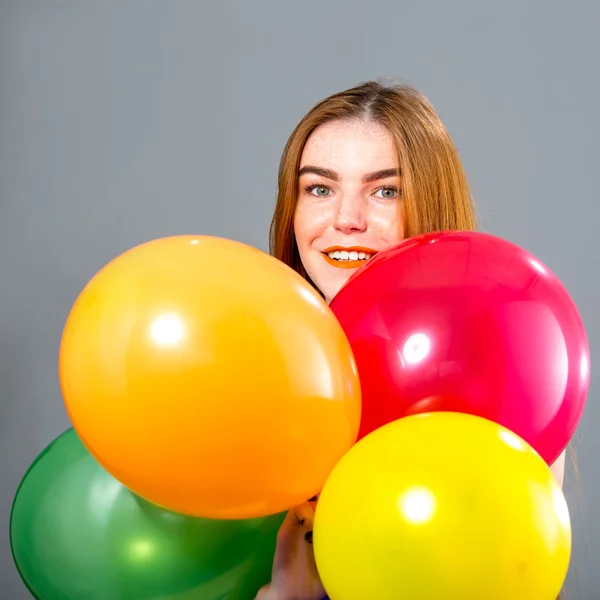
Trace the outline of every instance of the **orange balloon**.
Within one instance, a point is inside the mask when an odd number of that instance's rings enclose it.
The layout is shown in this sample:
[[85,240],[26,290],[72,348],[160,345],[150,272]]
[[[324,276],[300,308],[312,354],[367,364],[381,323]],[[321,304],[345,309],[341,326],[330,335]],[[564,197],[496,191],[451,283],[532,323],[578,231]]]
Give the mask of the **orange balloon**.
[[338,321],[317,292],[298,274],[278,260],[246,244],[209,236],[175,236],[144,243],[117,257],[95,275],[80,294],[66,322],[60,349],[59,374],[64,401],[75,430],[91,453],[108,472],[139,496],[172,511],[205,518],[252,518],[286,510],[307,500],[320,490],[335,464],[355,442],[359,429],[361,402],[358,375],[350,346]]

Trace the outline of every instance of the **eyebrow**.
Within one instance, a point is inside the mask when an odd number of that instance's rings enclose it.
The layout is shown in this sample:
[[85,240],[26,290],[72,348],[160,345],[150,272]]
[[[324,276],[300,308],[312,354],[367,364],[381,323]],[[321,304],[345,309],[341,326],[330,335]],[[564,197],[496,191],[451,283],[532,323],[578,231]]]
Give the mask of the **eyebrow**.
[[[299,170],[298,175],[299,177],[305,174],[314,174],[335,181],[339,181],[339,175],[335,172],[331,170],[311,165],[306,165]],[[362,179],[363,183],[368,183],[387,178],[394,177],[399,177],[401,173],[400,169],[392,168],[377,171],[364,175]]]

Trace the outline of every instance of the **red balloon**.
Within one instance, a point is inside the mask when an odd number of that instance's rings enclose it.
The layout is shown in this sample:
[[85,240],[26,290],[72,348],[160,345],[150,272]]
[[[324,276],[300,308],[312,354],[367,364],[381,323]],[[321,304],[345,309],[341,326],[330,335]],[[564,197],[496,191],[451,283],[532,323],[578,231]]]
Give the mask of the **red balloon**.
[[583,412],[589,386],[589,348],[585,329],[575,304],[559,279],[532,254],[508,241],[481,232],[440,232],[416,236],[375,256],[349,279],[330,305],[347,334],[356,359],[362,388],[363,406],[359,439],[385,424],[411,414],[436,411],[463,412],[487,418],[515,432],[537,450],[549,465],[557,459],[570,440]]

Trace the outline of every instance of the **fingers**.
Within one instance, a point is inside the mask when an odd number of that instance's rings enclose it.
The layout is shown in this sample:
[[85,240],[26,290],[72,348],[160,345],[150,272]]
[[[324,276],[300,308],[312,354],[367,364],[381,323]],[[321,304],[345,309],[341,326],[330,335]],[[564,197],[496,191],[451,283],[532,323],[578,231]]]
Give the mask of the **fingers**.
[[315,497],[293,510],[300,525],[301,523],[303,537],[306,542],[312,543],[312,539],[317,497]]
[[293,509],[293,511],[296,516],[298,522],[303,528],[308,529],[312,529],[312,525],[314,520],[315,511],[315,507],[314,503],[307,502]]
[[306,542],[312,544],[312,533],[316,508],[318,500],[318,494],[301,505],[290,510],[287,514],[279,530],[277,538],[277,544],[282,554],[286,554],[288,548],[295,547],[302,538]]
[[271,600],[278,597],[273,588],[272,584],[267,584],[260,589],[254,599],[255,600]]
[[294,544],[299,535],[302,530],[303,523],[294,510],[289,510],[282,524],[279,529],[277,537],[277,547],[285,548],[289,545]]
[[255,600],[267,600],[268,596],[269,590],[268,584],[267,586],[262,587],[258,592],[254,599]]
[[280,528],[278,536],[278,544],[284,544],[290,542],[311,532],[313,527],[316,505],[316,501],[312,499],[289,511]]
[[310,531],[306,531],[304,539],[309,543],[312,543],[312,531],[314,524],[314,515],[317,506],[319,495],[316,495],[308,501],[309,505],[313,508],[313,514],[310,525]]
[[317,570],[312,543],[312,534],[317,498],[312,498],[306,502],[288,512],[279,530],[272,572],[272,578],[270,586],[266,586],[260,591],[255,600],[269,600],[284,597],[290,597],[289,593],[281,594],[282,590],[294,590],[298,597],[321,598],[324,594]]

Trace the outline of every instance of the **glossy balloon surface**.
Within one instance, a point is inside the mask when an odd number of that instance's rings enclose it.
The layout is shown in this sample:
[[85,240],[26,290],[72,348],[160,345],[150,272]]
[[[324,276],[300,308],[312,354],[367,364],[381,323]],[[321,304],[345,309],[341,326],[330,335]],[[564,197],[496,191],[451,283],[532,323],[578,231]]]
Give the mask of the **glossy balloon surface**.
[[406,598],[412,600],[555,600],[566,577],[571,551],[571,528],[569,512],[562,490],[544,460],[518,436],[493,422],[467,414],[441,412],[404,418],[386,425],[362,439],[337,464],[319,497],[313,535],[316,565],[330,600],[364,600],[368,598]]
[[68,316],[60,349],[60,378],[65,404],[75,429],[88,449],[109,473],[141,497],[175,512],[207,518],[250,518],[272,514],[300,504],[319,491],[332,467],[356,440],[360,419],[360,384],[349,343],[335,316],[315,290],[298,274],[271,256],[239,242],[207,236],[178,236],[156,240],[130,249],[106,265],[87,283]]
[[464,412],[488,418],[511,429],[533,446],[548,463],[555,461],[571,439],[585,405],[589,384],[589,347],[582,319],[568,291],[554,273],[532,254],[514,244],[494,236],[477,232],[443,232],[417,236],[375,256],[346,283],[331,304],[351,343],[361,379],[363,402],[360,438],[384,424],[406,415],[439,410]]
[[141,499],[122,486],[91,457],[73,430],[69,429],[46,448],[27,471],[16,494],[11,515],[10,533],[13,558],[22,578],[35,598],[39,600],[204,600],[253,600],[258,589],[270,580],[277,531],[284,514],[250,520],[222,521],[191,518],[166,511]]

